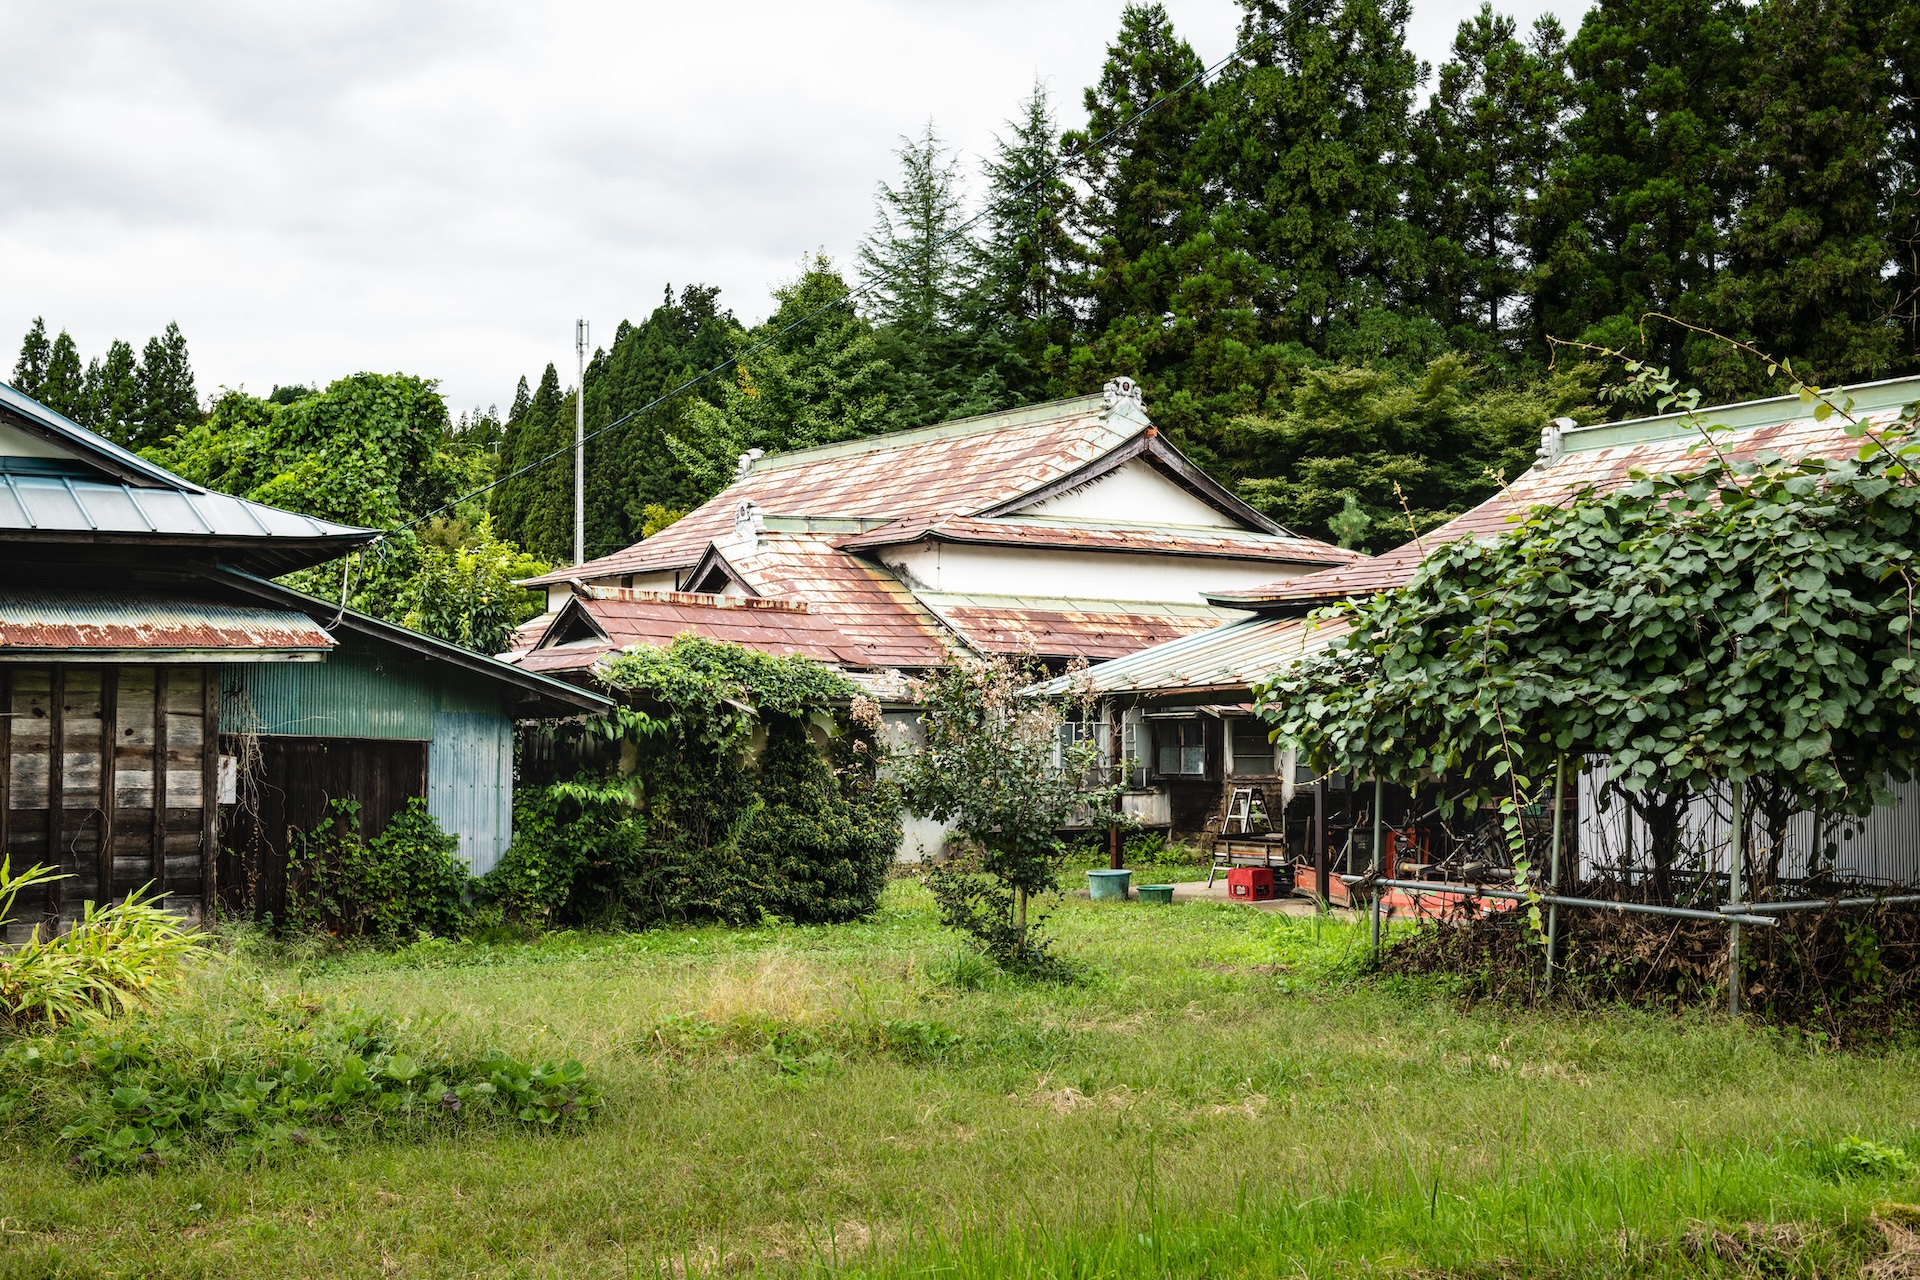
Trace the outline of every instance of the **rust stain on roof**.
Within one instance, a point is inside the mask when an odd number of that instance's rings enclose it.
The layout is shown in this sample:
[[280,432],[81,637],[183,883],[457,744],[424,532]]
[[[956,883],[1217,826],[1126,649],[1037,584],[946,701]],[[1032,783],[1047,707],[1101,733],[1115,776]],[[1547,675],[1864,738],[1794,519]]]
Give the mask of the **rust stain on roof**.
[[331,636],[309,617],[297,611],[234,605],[154,594],[0,588],[0,651],[50,653],[82,651],[305,652],[323,654],[335,646]]
[[[1210,600],[1241,607],[1294,605],[1305,607],[1388,590],[1408,582],[1428,551],[1464,536],[1489,537],[1512,529],[1533,507],[1565,505],[1583,491],[1611,492],[1631,484],[1635,473],[1670,474],[1696,467],[1709,458],[1709,447],[1698,433],[1584,449],[1574,447],[1548,464],[1536,464],[1500,493],[1419,539],[1361,563],[1329,569],[1250,588],[1207,593]],[[1747,461],[1766,451],[1790,458],[1818,456],[1837,460],[1855,455],[1862,442],[1847,435],[1838,416],[1822,421],[1807,417],[1715,434],[1713,446],[1734,461]],[[1888,427],[1898,416],[1898,408],[1862,416],[1869,426]],[[1618,433],[1631,424],[1601,424],[1586,431]]]
[[[746,598],[678,592],[651,592],[596,588],[577,598],[551,623],[539,646],[518,656],[517,666],[542,673],[587,669],[606,656],[633,646],[664,647],[684,633],[741,645],[779,656],[801,656],[832,665],[868,666],[863,655],[830,620],[813,615],[806,601]],[[584,617],[596,634],[571,639],[578,614]]]
[[957,606],[943,610],[942,615],[974,648],[987,653],[1016,655],[1029,653],[1047,657],[1083,657],[1097,661],[1113,659],[1161,643],[1217,627],[1219,617],[1202,616],[996,607]]
[[1309,538],[1167,526],[1128,528],[1031,519],[955,516],[924,524],[900,520],[883,528],[841,540],[839,547],[856,550],[882,547],[932,537],[951,541],[1078,550],[1107,550],[1155,554],[1257,559],[1310,564],[1341,565],[1364,559],[1366,555]]

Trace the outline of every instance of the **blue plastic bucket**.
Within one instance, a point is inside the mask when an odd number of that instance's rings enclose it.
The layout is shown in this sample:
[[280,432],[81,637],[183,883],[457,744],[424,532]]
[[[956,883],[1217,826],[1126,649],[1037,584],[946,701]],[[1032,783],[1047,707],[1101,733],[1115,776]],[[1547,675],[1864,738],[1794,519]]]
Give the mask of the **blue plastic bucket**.
[[1090,898],[1094,900],[1123,900],[1127,897],[1131,874],[1130,870],[1088,870]]

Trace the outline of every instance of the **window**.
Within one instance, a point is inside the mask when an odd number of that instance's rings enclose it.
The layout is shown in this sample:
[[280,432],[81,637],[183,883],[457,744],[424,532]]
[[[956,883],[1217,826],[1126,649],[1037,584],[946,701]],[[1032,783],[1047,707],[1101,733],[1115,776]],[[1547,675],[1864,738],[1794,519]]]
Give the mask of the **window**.
[[1197,776],[1205,774],[1205,753],[1203,724],[1198,718],[1155,721],[1153,727],[1156,754],[1157,772],[1163,775],[1180,775]]
[[1265,721],[1250,717],[1232,719],[1228,724],[1231,737],[1231,773],[1236,776],[1262,776],[1275,774],[1275,750],[1268,737],[1269,728]]

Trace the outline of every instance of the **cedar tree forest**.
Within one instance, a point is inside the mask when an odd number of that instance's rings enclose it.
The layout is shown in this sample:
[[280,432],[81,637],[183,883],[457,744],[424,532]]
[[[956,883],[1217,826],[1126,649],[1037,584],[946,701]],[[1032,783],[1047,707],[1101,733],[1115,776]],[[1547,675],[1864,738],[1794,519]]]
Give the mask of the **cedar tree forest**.
[[[1784,391],[1765,364],[1689,325],[1742,339],[1818,382],[1858,381],[1920,370],[1920,4],[1912,0],[1601,0],[1570,34],[1549,16],[1524,29],[1489,5],[1463,24],[1437,70],[1407,51],[1408,0],[1244,0],[1238,51],[1209,73],[1158,3],[1127,6],[1098,80],[1071,104],[1036,86],[974,165],[945,145],[933,122],[900,144],[898,173],[877,187],[873,228],[849,261],[808,254],[757,325],[739,320],[713,287],[683,285],[593,354],[582,393],[551,367],[518,383],[507,409],[450,417],[427,378],[360,374],[324,389],[222,390],[203,411],[177,327],[135,351],[123,341],[84,366],[71,338],[34,322],[13,375],[21,390],[202,482],[319,514],[393,527],[570,444],[576,394],[591,432],[737,354],[738,364],[588,444],[587,553],[600,556],[647,536],[722,487],[742,450],[799,448],[1091,391],[1119,373],[1140,379],[1151,415],[1176,444],[1264,513],[1299,531],[1378,551],[1445,521],[1530,462],[1545,419],[1640,412],[1629,396],[1601,402],[1606,373],[1555,341],[1594,342],[1647,358],[1717,401]],[[351,585],[357,605],[485,649],[532,607],[507,580],[571,550],[571,463],[563,455],[396,539]],[[862,294],[785,333],[791,322],[859,288]]]

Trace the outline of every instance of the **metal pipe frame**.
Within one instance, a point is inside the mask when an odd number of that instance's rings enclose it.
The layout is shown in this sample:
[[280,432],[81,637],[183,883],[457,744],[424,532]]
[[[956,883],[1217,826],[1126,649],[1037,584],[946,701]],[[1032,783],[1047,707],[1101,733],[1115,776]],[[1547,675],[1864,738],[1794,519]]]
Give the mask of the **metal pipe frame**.
[[[1714,911],[1605,900],[1594,900],[1554,895],[1541,895],[1538,900],[1546,904],[1612,910],[1680,918],[1771,926],[1779,923],[1770,917],[1730,914],[1723,910]],[[1414,892],[1471,897],[1485,897],[1528,902],[1529,895],[1521,892],[1472,886],[1401,880],[1374,880],[1359,876],[1342,876],[1343,882],[1401,889]]]
[[1823,900],[1801,900],[1777,903],[1741,902],[1737,907],[1730,904],[1721,908],[1723,912],[1734,910],[1747,913],[1777,913],[1828,908],[1853,908],[1920,903],[1920,893],[1889,896]]

